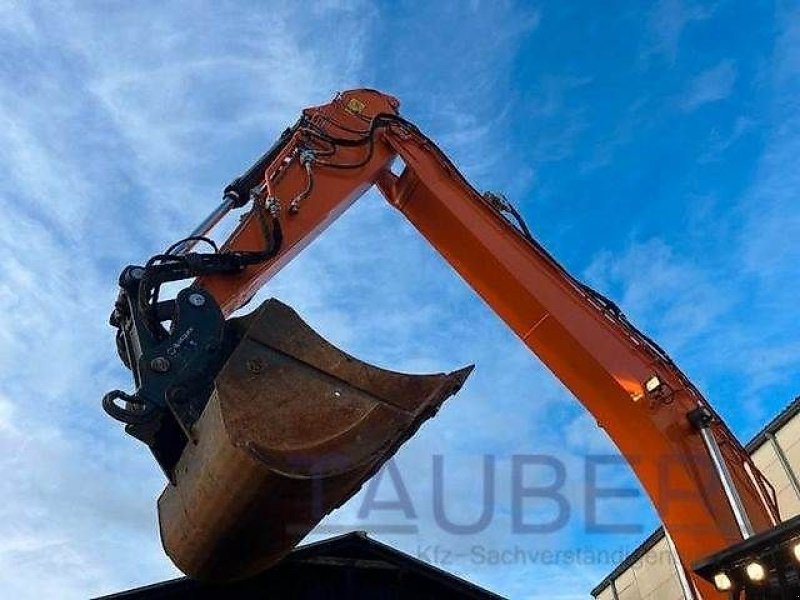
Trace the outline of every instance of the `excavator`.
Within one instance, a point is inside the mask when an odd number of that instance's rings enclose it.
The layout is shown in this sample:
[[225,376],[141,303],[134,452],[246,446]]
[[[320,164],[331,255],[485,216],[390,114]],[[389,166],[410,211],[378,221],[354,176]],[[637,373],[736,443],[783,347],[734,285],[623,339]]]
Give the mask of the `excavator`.
[[[277,273],[373,185],[405,217],[597,420],[629,463],[664,524],[686,598],[796,598],[800,587],[800,521],[781,522],[774,490],[712,406],[658,344],[634,326],[615,303],[568,273],[533,236],[521,215],[502,194],[477,192],[435,142],[399,113],[398,99],[369,88],[338,93],[329,104],[308,108],[247,171],[224,188],[221,204],[188,236],[142,264],[126,266],[119,278],[119,294],[109,322],[116,330],[118,355],[134,377],[135,393],[112,390],[102,400],[103,409],[131,435],[147,445],[169,481],[158,501],[159,527],[164,551],[181,571],[202,581],[227,582],[251,576],[278,562],[331,511],[345,502],[464,384],[471,366],[449,373],[410,375],[377,368],[346,354],[321,338],[289,307],[271,298],[247,315],[233,316]],[[237,210],[239,222],[221,245],[208,236],[214,227]],[[161,297],[164,285],[187,285],[171,299]]]

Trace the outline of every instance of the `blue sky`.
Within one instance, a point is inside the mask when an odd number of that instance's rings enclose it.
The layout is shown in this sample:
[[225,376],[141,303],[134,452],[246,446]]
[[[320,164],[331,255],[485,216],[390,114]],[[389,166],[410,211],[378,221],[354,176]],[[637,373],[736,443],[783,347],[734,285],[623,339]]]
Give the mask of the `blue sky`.
[[[521,208],[535,234],[568,268],[613,298],[672,354],[745,441],[800,391],[800,314],[794,285],[800,274],[800,169],[800,12],[794,2],[750,0],[625,2],[464,2],[172,3],[50,3],[7,0],[0,4],[0,238],[0,473],[0,586],[6,598],[85,597],[164,579],[176,573],[159,548],[154,502],[165,482],[148,453],[103,414],[98,399],[109,388],[129,385],[106,324],[120,267],[143,260],[190,230],[218,199],[221,188],[265,149],[304,106],[327,102],[337,90],[369,85],[400,97],[403,113],[437,140],[478,188],[505,192]],[[634,547],[658,521],[644,497],[600,505],[608,523],[640,523],[641,534],[588,534],[583,512],[585,455],[613,452],[613,446],[584,411],[398,215],[371,192],[262,292],[291,304],[326,338],[365,360],[398,370],[437,371],[475,362],[478,366],[467,387],[399,453],[396,463],[414,505],[418,535],[374,535],[423,558],[431,545],[466,556],[439,565],[513,598],[583,598],[613,565],[480,564],[473,550],[625,551]],[[551,535],[513,534],[510,523],[511,455],[548,453],[566,464],[570,519]],[[437,526],[432,510],[433,457],[443,455],[447,516],[468,523],[481,512],[483,456],[495,459],[495,509],[490,526],[478,536],[453,536]],[[358,518],[363,493],[326,522],[363,528],[403,520],[396,510]],[[603,481],[615,486],[636,486],[625,467],[606,467]],[[547,521],[554,511],[546,502],[527,502],[526,520]],[[377,497],[392,499],[394,489],[382,479]]]

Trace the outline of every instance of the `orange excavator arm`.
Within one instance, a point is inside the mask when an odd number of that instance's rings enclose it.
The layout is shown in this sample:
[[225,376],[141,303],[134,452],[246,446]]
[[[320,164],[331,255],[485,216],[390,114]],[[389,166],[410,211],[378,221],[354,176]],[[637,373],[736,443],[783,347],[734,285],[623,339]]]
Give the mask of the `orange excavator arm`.
[[[477,193],[436,145],[411,124],[396,117],[397,101],[373,91],[360,90],[341,94],[332,104],[304,111],[305,122],[265,173],[264,200],[276,199],[282,206],[285,249],[275,260],[259,265],[235,278],[220,275],[200,280],[229,312],[237,307],[373,183],[498,315],[578,399],[613,440],[647,491],[685,565],[775,525],[778,516],[773,493],[739,442],[699,392],[659,346],[635,328],[613,303],[574,278],[528,234],[509,220],[511,206],[500,196]],[[229,249],[256,248],[261,235],[255,223],[245,220],[229,242]],[[309,176],[299,156],[305,150],[325,157],[311,159]],[[406,166],[398,177],[388,167],[397,156]],[[721,480],[715,460],[721,459],[730,481]],[[704,439],[704,431],[716,443],[710,449]],[[290,208],[300,193],[299,211]]]
[[[245,304],[260,287],[371,186],[376,185],[392,206],[402,213],[459,274],[579,400],[614,441],[647,492],[677,549],[688,580],[704,595],[712,596],[714,588],[687,569],[697,560],[773,527],[779,519],[773,492],[738,441],[700,393],[657,344],[635,328],[612,302],[573,277],[533,238],[517,212],[501,195],[478,193],[437,146],[409,122],[399,116],[397,99],[372,90],[355,90],[338,95],[330,104],[305,110],[299,122],[247,174],[227,187],[225,203],[179,250],[185,254],[228,209],[250,203],[251,207],[219,252],[223,254],[258,252],[273,236],[271,252],[239,268],[201,274],[192,288],[210,294],[227,317]],[[405,165],[398,176],[390,168],[398,157]]]

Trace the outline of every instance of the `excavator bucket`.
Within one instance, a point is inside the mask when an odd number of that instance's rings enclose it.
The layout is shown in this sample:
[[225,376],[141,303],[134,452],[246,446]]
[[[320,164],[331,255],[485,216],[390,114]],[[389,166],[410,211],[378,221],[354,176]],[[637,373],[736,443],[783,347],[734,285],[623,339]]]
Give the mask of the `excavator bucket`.
[[251,315],[228,322],[240,330],[242,339],[215,380],[215,390],[193,429],[194,443],[188,443],[175,469],[173,481],[157,501],[163,547],[178,568],[193,578],[219,582],[245,578],[264,570],[287,554],[325,515],[348,500],[443,403],[462,386],[472,366],[449,374],[409,375],[384,370],[355,359],[323,340],[289,307],[272,298]]

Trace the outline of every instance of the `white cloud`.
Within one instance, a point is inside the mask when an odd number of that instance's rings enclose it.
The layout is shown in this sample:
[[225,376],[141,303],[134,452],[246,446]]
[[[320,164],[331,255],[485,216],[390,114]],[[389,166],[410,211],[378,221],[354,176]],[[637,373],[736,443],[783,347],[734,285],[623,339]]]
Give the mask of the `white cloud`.
[[[140,13],[114,9],[92,15],[85,6],[51,5],[46,12],[19,4],[13,12],[16,20],[36,28],[36,38],[21,27],[2,39],[0,54],[5,62],[23,53],[30,69],[0,75],[0,190],[5,214],[0,223],[0,243],[5,257],[0,266],[0,361],[3,365],[0,405],[0,493],[4,499],[0,529],[0,574],[4,597],[85,597],[164,579],[177,573],[161,551],[155,519],[155,499],[165,482],[144,446],[127,437],[100,409],[99,397],[112,386],[129,387],[129,375],[118,365],[107,317],[114,299],[116,274],[125,263],[142,259],[195,224],[190,214],[206,212],[224,183],[205,177],[213,158],[231,163],[217,168],[218,177],[233,178],[305,104],[323,100],[358,64],[360,19],[348,14],[342,30],[354,34],[341,66],[335,53],[320,55],[297,41],[302,32],[289,25],[290,16],[273,11],[259,23],[270,32],[240,31],[241,52],[213,52],[210,60],[200,58],[211,50],[201,39],[186,37],[186,26],[206,27],[223,42],[231,38],[214,19],[186,19],[183,10],[164,7],[144,18]],[[232,143],[242,157],[232,161],[225,151]]]
[[[522,42],[541,24],[538,10],[520,13],[501,3],[484,3],[474,17],[432,3],[425,11],[388,19],[367,2],[324,2],[308,10],[273,6],[244,20],[237,4],[119,5],[98,10],[83,4],[3,5],[0,26],[14,25],[0,43],[0,55],[10,65],[24,56],[26,68],[0,74],[0,190],[5,214],[0,223],[0,361],[3,365],[0,411],[0,471],[10,474],[0,483],[5,509],[0,524],[0,578],[8,597],[83,597],[161,580],[175,573],[158,545],[154,501],[164,481],[147,452],[101,413],[98,397],[111,386],[127,387],[128,375],[116,363],[112,334],[105,321],[115,294],[115,273],[125,262],[141,260],[193,226],[214,202],[220,188],[260,153],[304,106],[328,101],[333,91],[361,85],[386,85],[404,101],[404,110],[441,141],[473,180],[491,187],[527,189],[531,171],[523,172],[509,137],[508,95]],[[397,457],[420,510],[420,542],[438,539],[429,508],[431,455],[444,452],[455,501],[447,510],[466,520],[478,509],[475,466],[485,452],[498,457],[498,523],[480,541],[503,547],[517,541],[508,534],[508,460],[513,453],[555,453],[579,473],[582,455],[609,447],[580,407],[414,231],[371,193],[285,270],[261,296],[274,295],[293,305],[328,339],[363,359],[402,370],[445,370],[475,361],[478,369],[466,388]],[[718,324],[738,300],[707,263],[690,261],[663,241],[635,243],[627,253],[599,256],[589,271],[595,283],[610,287],[636,320],[691,362],[700,354],[743,363],[761,352],[765,386],[782,378],[797,350],[774,339],[758,342],[765,329],[743,329],[743,356],[719,345]],[[459,564],[454,570],[516,597],[551,597],[554,585],[567,597],[591,587],[610,569],[608,564],[577,570],[532,564],[514,570]],[[793,198],[778,176],[788,163],[793,129],[787,129],[761,179],[776,194],[768,219],[753,218],[753,240],[739,256],[752,274],[775,255],[766,241],[780,239],[780,209]],[[538,158],[565,157],[582,123],[580,109],[564,127],[565,98],[586,79],[544,77],[543,101],[529,106],[532,116],[554,124],[553,137],[541,136]],[[703,11],[664,1],[658,52],[674,59],[682,32]],[[556,549],[584,544],[579,513],[563,533],[531,544]],[[702,103],[725,91],[721,76],[694,83]],[[358,502],[346,505],[330,522],[351,523]],[[564,493],[580,498],[580,481],[572,480]],[[765,276],[763,286],[778,295],[778,280]],[[415,539],[391,540],[413,554]],[[775,261],[773,274],[788,271],[784,259]]]
[[[297,117],[299,108],[328,101],[334,91],[370,82],[364,63],[377,13],[368,3],[319,4],[311,11],[275,7],[242,20],[240,7],[153,5],[146,11],[123,4],[97,11],[84,5],[17,6],[13,18],[37,30],[33,38],[24,26],[0,42],[0,56],[24,54],[31,66],[23,76],[0,74],[0,144],[4,217],[0,224],[0,243],[6,257],[0,266],[0,361],[3,365],[0,417],[0,470],[8,474],[0,485],[5,507],[0,527],[0,572],[4,594],[14,598],[85,597],[163,580],[176,572],[161,551],[155,521],[155,499],[164,481],[144,446],[125,436],[100,410],[99,399],[110,387],[129,387],[128,374],[117,364],[112,332],[105,322],[114,298],[117,270],[127,262],[139,261],[192,227],[213,203],[220,189]],[[524,349],[497,354],[495,348],[517,342],[396,214],[372,194],[280,275],[268,292],[296,306],[324,335],[358,355],[393,368],[452,369],[477,359],[486,375],[477,378],[475,391],[456,398],[404,453],[408,462],[445,450],[460,474],[454,486],[468,486],[474,451],[462,434],[476,412],[488,428],[475,437],[491,452],[496,437],[489,428],[507,428],[519,418],[509,407],[531,400],[530,417],[565,400],[561,390],[518,398],[518,386],[547,377],[540,367],[514,381],[499,367],[524,370],[536,364]],[[481,116],[498,108],[467,80],[455,86],[438,82],[475,102],[474,110],[445,110],[438,130],[469,171],[479,172],[488,154],[481,149],[496,135]],[[515,40],[537,24],[534,17],[519,20],[508,37],[491,35],[492,25],[478,19],[487,46],[509,71]],[[520,447],[526,432],[505,438],[509,449]],[[424,99],[411,78],[406,84],[407,97]],[[441,438],[450,440],[458,450],[441,447]],[[477,501],[464,494],[464,511]],[[415,492],[427,497],[424,479]],[[440,104],[434,103],[427,114],[433,119]],[[467,46],[479,56],[472,39]]]
[[700,73],[692,80],[682,98],[681,105],[684,110],[690,111],[707,104],[720,101],[729,97],[733,90],[737,77],[735,63],[730,60],[724,60],[715,66]]
[[597,256],[586,271],[587,281],[617,299],[633,322],[643,328],[669,350],[679,351],[701,339],[729,309],[733,300],[723,281],[719,281],[713,274],[691,260],[676,256],[674,250],[662,240],[652,239],[645,242],[633,242],[623,255],[613,256],[606,252]]
[[[800,92],[800,51],[800,11],[796,10],[780,13],[781,33],[775,46],[771,84],[777,92],[769,111],[768,136],[751,186],[738,207],[743,217],[737,240],[738,248],[734,258],[741,273],[749,279],[753,298],[754,314],[769,322],[769,327],[760,327],[756,324],[745,340],[737,340],[744,348],[741,365],[748,378],[748,392],[756,408],[760,405],[757,399],[761,390],[785,386],[788,382],[797,381],[796,375],[800,370],[800,347],[796,340],[796,297],[789,282],[797,280],[800,275],[800,217],[797,210],[800,176],[796,167],[800,144],[800,108],[794,100]],[[763,418],[763,409],[753,411]]]
[[[726,253],[721,261],[718,255],[683,257],[661,240],[631,243],[622,255],[599,254],[586,271],[586,281],[618,301],[634,324],[658,341],[703,391],[744,440],[761,427],[771,411],[787,402],[796,389],[790,388],[785,396],[774,396],[773,390],[782,390],[791,384],[800,362],[800,349],[791,332],[793,298],[789,292],[769,297],[766,285],[780,286],[785,273],[797,267],[784,255],[775,260],[775,264],[758,275],[763,283],[757,285],[741,263],[739,252],[749,250],[747,240]],[[724,394],[712,394],[718,390],[724,390]],[[716,224],[723,231],[726,225]]]
[[3,430],[7,432],[15,432],[13,421],[14,413],[14,405],[6,398],[0,395],[0,430]]
[[30,38],[36,33],[36,27],[34,21],[28,11],[28,3],[24,0],[8,0],[0,5],[0,28],[16,36],[24,36]]
[[671,63],[675,63],[679,50],[680,42],[686,28],[694,22],[708,18],[713,12],[713,8],[707,8],[696,3],[682,0],[660,0],[654,4],[648,22],[651,40],[646,55],[654,54],[663,56]]
[[797,268],[800,263],[800,215],[795,208],[798,204],[798,191],[800,187],[800,173],[796,167],[800,146],[800,108],[795,100],[800,89],[800,11],[796,10],[783,16],[784,27],[777,41],[770,83],[782,92],[770,108],[769,136],[758,166],[752,187],[742,204],[748,222],[742,233],[741,241],[743,249],[742,263],[744,268],[760,280],[767,293],[785,298],[789,293],[785,284],[798,274]]

